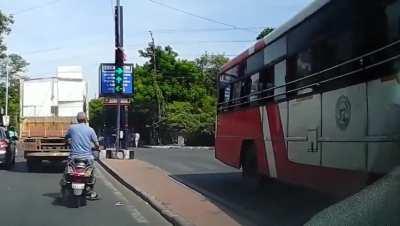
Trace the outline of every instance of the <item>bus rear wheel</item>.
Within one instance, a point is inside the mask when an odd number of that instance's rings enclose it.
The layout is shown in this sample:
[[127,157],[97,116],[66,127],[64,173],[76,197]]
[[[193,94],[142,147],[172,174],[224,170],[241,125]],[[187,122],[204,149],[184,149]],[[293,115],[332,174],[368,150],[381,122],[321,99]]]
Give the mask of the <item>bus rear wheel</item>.
[[245,177],[255,177],[258,175],[257,170],[257,157],[256,153],[254,149],[251,149],[244,152],[242,156],[242,176]]

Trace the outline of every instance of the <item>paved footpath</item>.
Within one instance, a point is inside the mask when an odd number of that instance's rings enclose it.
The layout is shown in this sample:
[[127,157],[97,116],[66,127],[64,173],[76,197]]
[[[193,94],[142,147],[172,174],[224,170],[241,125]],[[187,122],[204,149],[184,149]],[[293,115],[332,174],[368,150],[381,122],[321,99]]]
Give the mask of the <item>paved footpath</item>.
[[121,181],[148,201],[155,207],[165,216],[178,225],[217,226],[223,225],[226,226],[231,226],[240,225],[236,221],[215,205],[209,201],[203,196],[182,184],[174,180],[163,170],[148,163],[138,160],[118,160],[106,159],[101,161],[103,165],[117,177]]

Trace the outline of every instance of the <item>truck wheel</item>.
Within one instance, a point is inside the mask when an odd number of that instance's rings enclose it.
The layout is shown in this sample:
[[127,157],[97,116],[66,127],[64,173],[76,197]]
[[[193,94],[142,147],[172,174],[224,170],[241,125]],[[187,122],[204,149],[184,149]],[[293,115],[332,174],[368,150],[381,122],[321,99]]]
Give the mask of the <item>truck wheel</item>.
[[12,154],[10,151],[8,154],[7,152],[6,158],[4,164],[4,166],[6,170],[10,170],[12,168],[13,164]]
[[41,160],[39,159],[27,159],[27,166],[29,171],[36,170],[40,167],[41,163]]
[[8,170],[12,169],[13,165],[13,160],[11,159],[7,159],[4,165],[6,170]]

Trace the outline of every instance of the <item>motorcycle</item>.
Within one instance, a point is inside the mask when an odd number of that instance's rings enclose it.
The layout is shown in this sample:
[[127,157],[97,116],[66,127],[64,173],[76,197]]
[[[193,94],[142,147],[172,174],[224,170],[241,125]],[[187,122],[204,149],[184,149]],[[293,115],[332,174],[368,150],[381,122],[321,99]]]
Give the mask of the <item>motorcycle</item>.
[[77,208],[81,206],[85,206],[87,201],[87,197],[93,189],[95,183],[95,179],[93,175],[94,165],[90,164],[89,160],[83,159],[72,159],[67,161],[67,165],[65,169],[64,177],[62,178],[60,183],[61,187],[61,193],[62,201],[70,207]]

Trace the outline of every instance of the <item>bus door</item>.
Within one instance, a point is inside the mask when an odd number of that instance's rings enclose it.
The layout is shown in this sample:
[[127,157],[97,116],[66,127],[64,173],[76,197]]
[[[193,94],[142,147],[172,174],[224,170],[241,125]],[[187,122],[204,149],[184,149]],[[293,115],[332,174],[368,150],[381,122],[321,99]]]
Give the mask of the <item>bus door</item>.
[[[288,156],[289,160],[296,163],[320,166],[321,162],[321,144],[317,141],[321,133],[321,94],[313,92],[313,88],[306,88],[290,94],[295,97],[288,102],[288,118],[287,122],[288,126],[286,138],[287,142]],[[295,85],[299,87],[303,86],[306,81],[302,81]]]

